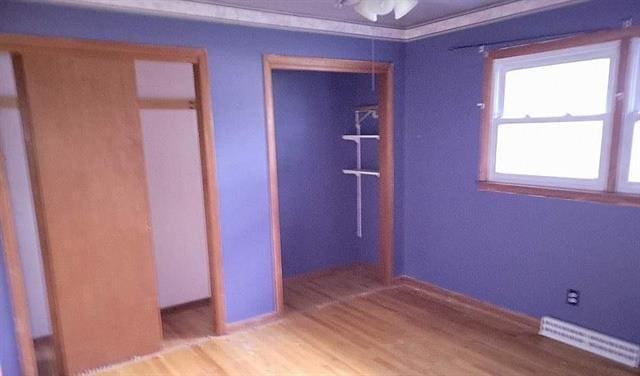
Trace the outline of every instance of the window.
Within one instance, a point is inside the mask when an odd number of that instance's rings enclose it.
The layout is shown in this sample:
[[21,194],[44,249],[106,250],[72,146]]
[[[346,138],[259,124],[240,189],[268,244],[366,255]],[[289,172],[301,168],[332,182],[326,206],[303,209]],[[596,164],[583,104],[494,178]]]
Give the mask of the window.
[[635,121],[633,129],[632,145],[630,158],[630,162],[628,181],[630,183],[640,183],[640,121]]
[[488,59],[488,71],[481,147],[480,188],[517,193],[640,205],[640,33],[636,28],[617,32],[603,33],[591,38],[583,37],[490,52]]
[[640,38],[632,39],[630,51],[629,74],[628,95],[626,96],[625,111],[623,123],[621,150],[619,164],[618,184],[620,191],[630,193],[640,193]]
[[606,184],[606,165],[608,157],[604,143],[610,139],[614,89],[615,67],[617,63],[619,43],[609,43],[497,60],[494,65],[494,97],[491,136],[492,145],[490,180],[503,182],[567,188],[604,189]]

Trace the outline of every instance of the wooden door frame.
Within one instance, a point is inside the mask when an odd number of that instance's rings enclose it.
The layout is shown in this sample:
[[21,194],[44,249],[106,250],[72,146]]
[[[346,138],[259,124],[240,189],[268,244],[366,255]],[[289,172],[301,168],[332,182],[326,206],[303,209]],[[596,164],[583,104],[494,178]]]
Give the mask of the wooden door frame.
[[[227,332],[222,267],[222,255],[219,219],[219,202],[216,177],[215,155],[211,96],[206,49],[143,45],[62,38],[52,38],[7,34],[0,34],[0,51],[9,52],[16,61],[22,53],[32,51],[49,51],[100,57],[115,57],[134,60],[148,60],[191,63],[194,68],[195,100],[181,104],[169,99],[166,104],[159,100],[150,105],[144,101],[139,101],[139,108],[197,108],[199,144],[203,184],[205,217],[214,333],[219,335]],[[36,375],[37,371],[29,318],[22,266],[20,262],[10,202],[7,178],[4,168],[0,168],[0,222],[2,226],[4,249],[3,255],[9,282],[9,294],[13,308],[13,316],[21,367],[24,375]],[[16,80],[18,92],[18,106],[21,112],[23,127],[29,116],[24,96],[20,94],[22,89],[20,80]],[[33,161],[29,157],[29,168],[34,196],[39,189],[38,181],[33,176],[34,168]],[[37,197],[33,197],[36,212],[41,211]],[[51,300],[51,289],[48,285],[47,293]],[[16,107],[13,102],[3,107]],[[29,150],[29,140],[24,140]],[[44,243],[41,251],[46,252]],[[5,158],[0,154],[1,163]],[[44,257],[46,275],[46,257]]]
[[272,55],[268,54],[263,56],[264,98],[268,161],[270,214],[275,301],[277,314],[284,313],[284,299],[282,269],[278,179],[277,174],[276,135],[272,74],[274,70],[288,70],[301,71],[376,74],[378,85],[378,97],[379,131],[380,135],[379,148],[380,187],[379,194],[379,278],[385,284],[391,284],[393,277],[393,239],[394,185],[393,136],[394,118],[393,90],[394,84],[392,63],[292,56]]

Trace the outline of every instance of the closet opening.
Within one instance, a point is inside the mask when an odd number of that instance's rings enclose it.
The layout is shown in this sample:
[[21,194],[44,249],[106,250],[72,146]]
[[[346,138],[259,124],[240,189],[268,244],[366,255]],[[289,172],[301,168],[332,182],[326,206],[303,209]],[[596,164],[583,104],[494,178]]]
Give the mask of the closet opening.
[[203,190],[202,167],[199,149],[198,116],[195,98],[194,68],[192,63],[135,60],[136,83],[149,203],[153,250],[157,280],[158,303],[160,310],[164,348],[187,343],[196,339],[215,335],[211,300],[211,275],[208,258],[204,194]]
[[392,72],[390,64],[355,61],[290,57],[269,55],[264,58],[266,111],[269,160],[271,211],[276,305],[278,313],[303,310],[362,293],[391,282],[392,276],[393,170],[392,151],[393,135]]
[[[199,49],[171,48],[100,42],[3,35],[0,39],[0,256],[7,273],[22,373],[46,375],[74,374],[225,332],[221,258],[210,99],[206,51]],[[51,77],[48,85],[40,85],[44,77]]]

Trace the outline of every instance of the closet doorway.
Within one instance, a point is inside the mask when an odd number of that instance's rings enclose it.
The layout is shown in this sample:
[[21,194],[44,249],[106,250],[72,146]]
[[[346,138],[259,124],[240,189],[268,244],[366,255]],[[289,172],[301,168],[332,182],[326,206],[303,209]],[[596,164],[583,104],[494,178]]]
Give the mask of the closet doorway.
[[[353,127],[354,115],[367,115],[377,117],[378,171],[366,171],[366,166],[354,165],[351,169],[347,166],[335,166],[344,172],[363,179],[378,179],[370,175],[379,175],[378,185],[377,242],[378,248],[377,263],[371,268],[363,267],[344,269],[335,268],[332,273],[321,272],[308,274],[308,276],[323,276],[329,274],[330,281],[325,280],[328,286],[338,286],[344,283],[353,283],[361,274],[366,276],[355,283],[369,283],[368,275],[374,274],[375,283],[390,284],[393,277],[393,95],[393,73],[391,64],[378,62],[266,55],[263,57],[265,109],[268,151],[271,225],[274,273],[274,289],[277,314],[285,313],[285,285],[295,278],[283,280],[291,272],[283,273],[283,255],[282,248],[283,232],[281,210],[297,205],[294,196],[283,186],[284,191],[280,191],[278,171],[279,163],[277,149],[279,143],[281,149],[296,148],[291,142],[278,142],[277,134],[281,131],[292,131],[283,126],[280,130],[277,122],[275,86],[274,79],[280,79],[281,72],[318,74],[325,73],[335,73],[368,75],[369,81],[375,88],[377,94],[372,107],[353,108],[351,114],[352,133],[347,137],[359,135]],[[356,200],[356,179],[346,175],[344,179],[352,179],[353,191],[352,200]],[[320,108],[315,116],[321,117],[325,115]],[[356,237],[356,228],[354,219],[353,237]],[[355,140],[343,138],[344,143]],[[352,145],[346,145],[352,147],[355,156],[356,147]],[[372,140],[374,135],[368,135]]]
[[[205,50],[143,46],[125,44],[6,35],[0,35],[0,51],[4,55],[0,83],[15,82],[12,88],[0,84],[0,111],[2,148],[0,168],[0,221],[2,233],[2,257],[8,273],[13,313],[23,375],[37,375],[35,346],[42,344],[52,347],[56,363],[40,369],[45,374],[70,374],[124,360],[157,350],[178,336],[160,327],[160,308],[212,295],[210,300],[196,308],[204,335],[224,333],[225,328],[210,97]],[[161,179],[193,180],[182,198],[199,196],[199,200],[178,203],[199,215],[185,220],[185,228],[170,230],[175,218],[153,209],[155,203],[178,195],[164,186],[184,187]],[[181,286],[188,268],[198,265],[199,283],[190,296],[176,296],[176,291],[157,292],[167,265],[172,263],[174,278],[182,271]],[[177,245],[202,252],[195,258],[184,257],[189,265],[178,265],[166,252],[159,258],[158,242],[170,249]],[[32,326],[46,311],[50,312],[52,341],[33,341]],[[39,274],[24,261],[27,252],[31,261],[41,259],[45,272]],[[158,78],[187,81],[188,89],[181,93],[176,82],[158,83]],[[47,284],[34,294],[32,279],[42,278],[43,273]],[[176,322],[188,318],[177,316],[175,307],[161,314]],[[185,237],[196,229],[195,244],[187,244]],[[5,155],[21,148],[23,160]],[[35,228],[25,228],[23,223],[37,221]],[[34,315],[34,306],[48,308]],[[35,332],[47,335],[46,325]],[[165,144],[170,137],[177,144]],[[17,185],[15,175],[23,175]],[[8,119],[12,128],[5,132]],[[179,152],[187,147],[191,153]],[[29,200],[32,206],[21,205]]]
[[193,65],[185,62],[172,62],[135,59],[136,86],[146,173],[146,180],[150,211],[150,217],[157,285],[158,301],[161,317],[163,341],[163,349],[192,342],[193,340],[214,335],[210,283],[212,275],[208,261],[205,206],[203,188],[202,166],[199,147],[198,122],[198,107],[195,102],[196,94]]

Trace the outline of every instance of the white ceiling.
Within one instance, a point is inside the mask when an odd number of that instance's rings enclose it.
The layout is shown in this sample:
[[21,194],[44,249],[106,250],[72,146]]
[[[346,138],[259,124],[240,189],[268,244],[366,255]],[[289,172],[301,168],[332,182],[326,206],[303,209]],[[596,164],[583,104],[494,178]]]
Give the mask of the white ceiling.
[[417,6],[408,14],[398,21],[392,14],[379,17],[378,22],[372,22],[357,14],[352,6],[336,7],[338,0],[196,0],[200,2],[262,11],[324,19],[353,23],[375,25],[403,29],[420,25],[439,19],[446,18],[497,5],[513,2],[515,0],[420,0]]
[[398,21],[394,20],[392,15],[382,16],[376,24],[361,17],[351,7],[346,6],[341,9],[335,7],[335,0],[25,0],[115,11],[236,24],[258,27],[292,30],[388,40],[409,41],[532,13],[582,2],[588,0],[419,0],[418,6],[404,18]]

